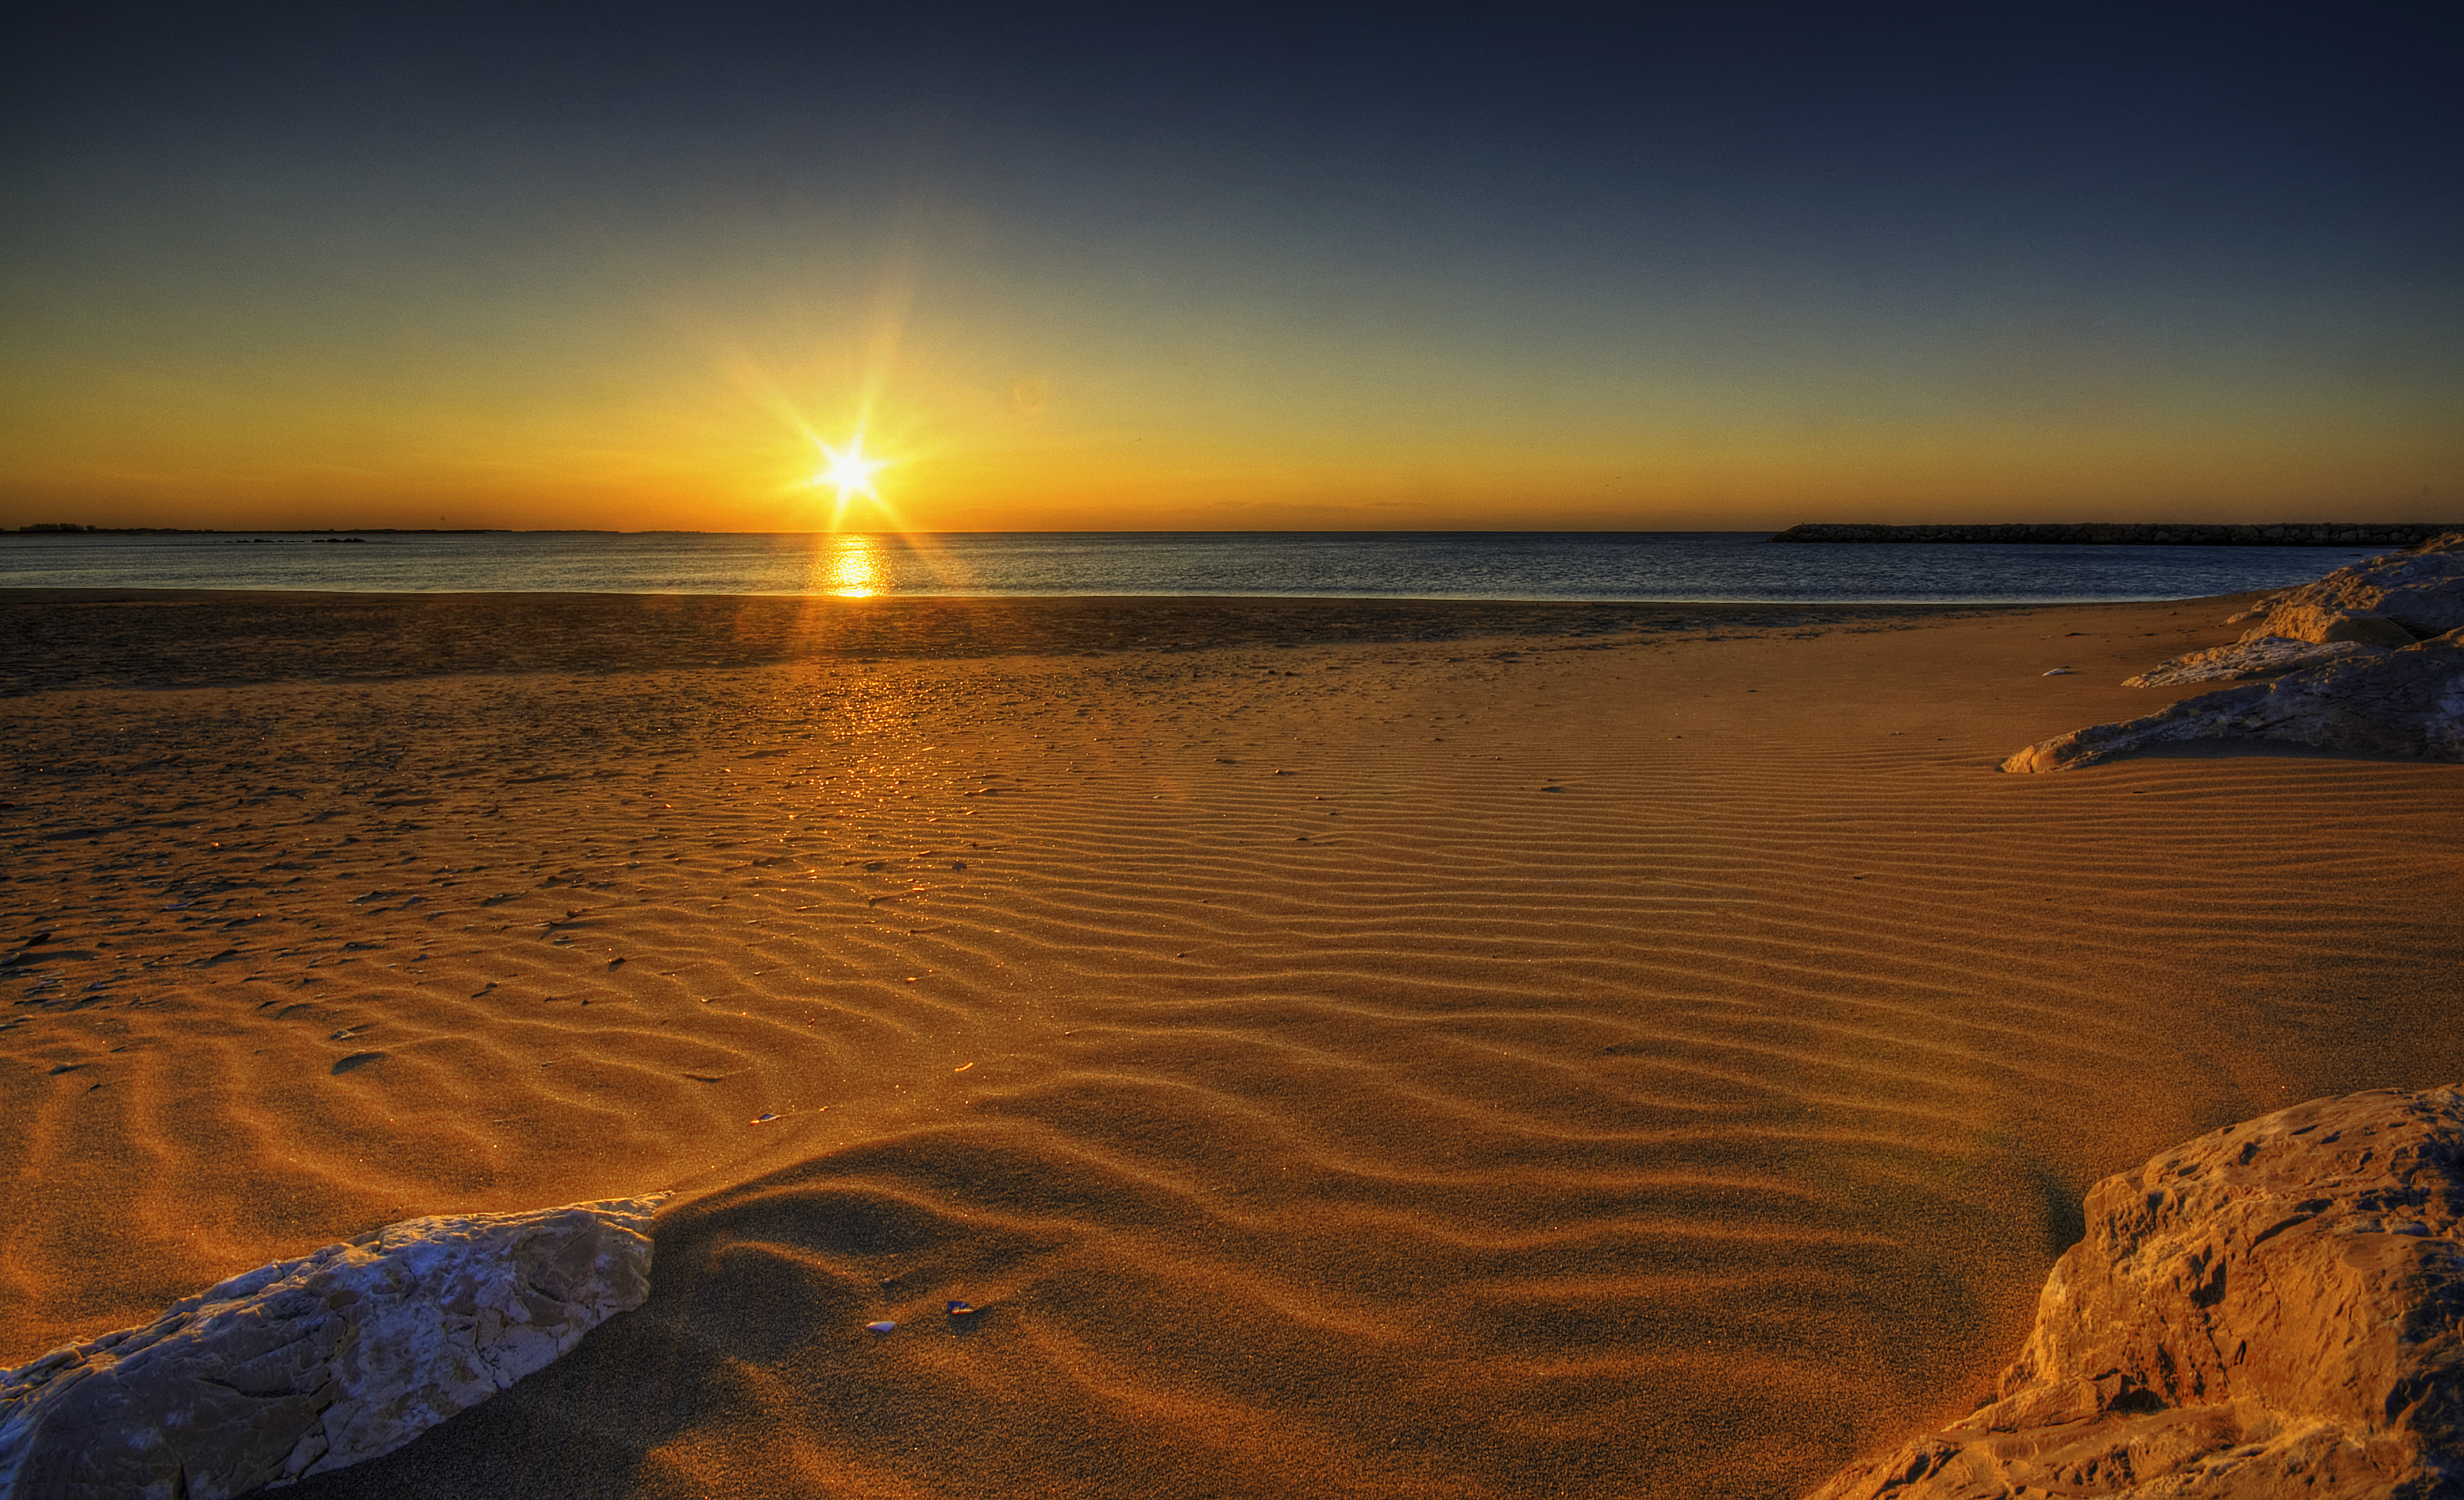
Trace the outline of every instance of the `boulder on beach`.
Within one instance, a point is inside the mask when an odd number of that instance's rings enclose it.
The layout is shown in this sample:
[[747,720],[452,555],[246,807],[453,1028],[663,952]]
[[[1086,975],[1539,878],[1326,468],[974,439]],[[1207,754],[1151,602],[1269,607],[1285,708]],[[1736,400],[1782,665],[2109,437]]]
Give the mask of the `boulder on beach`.
[[650,1219],[665,1194],[517,1213],[413,1219],[242,1274],[174,1305],[153,1325],[112,1333],[0,1374],[0,1500],[101,1500],[105,1497],[209,1500],[283,1485],[381,1455],[556,1359],[609,1315],[635,1308],[648,1296]]
[[1953,1425],[1840,1471],[1812,1500],[1951,1500],[2012,1495],[2084,1497],[2430,1497],[2464,1494],[2464,1092],[2453,1086],[2417,1093],[2372,1092],[2313,1101],[2209,1134],[2095,1185],[2085,1199],[2086,1237],[2059,1259],[2041,1293],[2034,1331],[1988,1402]]
[[2338,751],[2384,752],[2445,760],[2464,759],[2464,533],[2448,533],[2405,553],[2372,557],[2230,617],[2227,623],[2258,620],[2237,642],[2171,659],[2123,682],[2131,687],[2277,678],[2191,698],[2142,718],[2076,730],[2021,750],[2002,762],[2003,772],[2044,772],[2082,766],[2155,746],[2207,740],[2264,740]]
[[2169,686],[2201,682],[2225,682],[2269,678],[2347,658],[2385,655],[2387,647],[2345,641],[2322,643],[2260,634],[2225,646],[2214,647],[2175,657],[2122,682],[2123,686]]
[[2394,618],[2379,614],[2328,608],[2318,604],[2284,601],[2274,606],[2264,615],[2264,621],[2241,637],[2243,644],[2270,639],[2321,644],[2346,641],[2399,649],[2421,637]]
[[2001,763],[2005,772],[2035,772],[2088,766],[2112,757],[2163,745],[2212,740],[2271,741],[2336,751],[2390,753],[2438,760],[2464,760],[2464,629],[2401,650],[2347,657],[2260,683],[2203,694],[2137,719],[2071,731],[2020,750]]
[[[2322,621],[2338,616],[2369,616],[2401,626],[2416,639],[2439,635],[2464,626],[2464,533],[2448,533],[2406,551],[2381,555],[2332,572],[2319,580],[2288,591],[2268,602],[2266,630],[2277,635],[2295,635],[2295,629],[2279,628],[2279,623],[2313,619]],[[2331,637],[2300,636],[2311,641]]]

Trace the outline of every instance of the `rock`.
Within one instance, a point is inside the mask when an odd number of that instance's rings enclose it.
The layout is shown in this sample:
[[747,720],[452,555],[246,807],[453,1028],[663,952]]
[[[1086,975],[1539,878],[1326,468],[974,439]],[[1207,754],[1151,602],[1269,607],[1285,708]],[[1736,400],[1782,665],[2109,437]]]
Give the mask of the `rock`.
[[1993,1496],[2136,1497],[2432,1497],[2464,1494],[2464,1091],[2450,1087],[2414,1094],[2373,1092],[2314,1101],[2209,1134],[2092,1187],[2086,1199],[2087,1236],[2057,1261],[2041,1293],[2034,1331],[1989,1402],[1952,1426],[1841,1470],[1812,1500],[1959,1500]]
[[2284,602],[2270,611],[2263,624],[2254,627],[2241,638],[2244,643],[2271,637],[2313,643],[2354,642],[2398,648],[2411,644],[2419,637],[2396,620],[2384,615],[2333,609],[2311,603]]
[[2449,532],[2405,552],[2381,555],[2333,572],[2319,580],[2280,595],[2271,602],[2268,630],[2278,635],[2294,635],[2294,631],[2278,627],[2287,611],[2313,608],[2331,614],[2378,616],[2404,627],[2414,637],[2435,636],[2464,626],[2464,532]]
[[2464,628],[2396,651],[2348,657],[2294,672],[2270,683],[2233,687],[2184,700],[2149,716],[2073,731],[2022,750],[2001,763],[2005,772],[2035,772],[2085,766],[2157,745],[2205,740],[2263,740],[2334,750],[2386,752],[2440,760],[2464,760]]
[[2193,523],[2029,523],[1886,525],[1866,523],[1811,523],[1796,525],[1769,538],[1779,543],[1952,543],[2235,545],[2303,546],[2398,545],[2419,542],[2451,529],[2441,525],[2337,522],[2272,525]]
[[231,1278],[169,1309],[159,1321],[60,1350],[0,1377],[0,1500],[96,1500],[145,1497],[214,1500],[342,1467],[385,1452],[556,1359],[608,1315],[636,1307],[648,1296],[650,1215],[665,1194],[519,1213],[414,1219]]
[[2238,642],[2175,657],[2122,683],[2127,686],[2169,686],[2197,682],[2219,682],[2276,677],[2292,671],[2351,657],[2385,655],[2386,647],[2350,641],[2317,643],[2258,633]]

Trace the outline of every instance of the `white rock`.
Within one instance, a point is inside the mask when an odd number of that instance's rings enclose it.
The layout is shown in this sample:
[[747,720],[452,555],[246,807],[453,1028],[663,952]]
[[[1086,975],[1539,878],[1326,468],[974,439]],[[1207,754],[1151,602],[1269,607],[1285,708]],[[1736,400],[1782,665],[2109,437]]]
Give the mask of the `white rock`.
[[2313,642],[2259,634],[2237,642],[2176,657],[2122,683],[2127,686],[2169,686],[2200,682],[2226,682],[2272,677],[2350,657],[2383,655],[2387,648],[2355,641]]
[[2166,744],[2213,740],[2264,740],[2328,750],[2399,754],[2437,760],[2464,760],[2464,628],[2406,648],[2328,662],[2277,679],[2201,694],[2142,718],[2076,730],[2019,750],[2001,764],[2006,772],[2038,772],[2092,765],[2108,758]]
[[2331,614],[2380,616],[2402,625],[2417,636],[2441,634],[2464,626],[2464,533],[2451,533],[2408,551],[2381,555],[2333,572],[2317,581],[2281,594],[2269,603],[2270,627],[2288,614],[2308,606]]
[[2419,637],[2392,618],[2373,613],[2334,609],[2315,604],[2287,602],[2273,609],[2262,622],[2239,638],[2246,644],[2272,638],[2315,643],[2354,642],[2397,648],[2411,644]]
[[414,1219],[242,1274],[175,1305],[151,1326],[116,1332],[0,1374],[0,1500],[101,1500],[105,1497],[212,1500],[293,1482],[385,1453],[559,1358],[607,1316],[638,1306],[648,1295],[650,1218],[664,1194],[519,1213]]

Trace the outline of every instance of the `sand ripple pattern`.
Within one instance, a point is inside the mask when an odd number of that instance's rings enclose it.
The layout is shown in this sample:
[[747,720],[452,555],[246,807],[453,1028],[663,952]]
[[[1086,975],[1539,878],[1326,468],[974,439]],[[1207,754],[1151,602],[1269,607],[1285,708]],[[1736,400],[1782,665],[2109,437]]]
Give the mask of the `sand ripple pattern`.
[[[1789,1492],[1985,1380],[2017,1336],[2086,1180],[2208,1123],[2327,1087],[2374,1050],[2352,1017],[2444,1014],[2454,997],[2420,956],[2457,934],[2420,868],[2389,873],[2385,839],[2460,830],[2452,772],[2312,761],[2133,763],[2065,782],[1989,772],[2040,707],[1758,696],[1787,657],[1622,642],[1256,649],[987,665],[836,663],[607,679],[441,680],[328,691],[289,685],[157,695],[114,764],[33,726],[10,922],[39,924],[74,897],[121,922],[12,966],[9,1157],[48,1185],[93,1167],[169,1292],[202,1253],[341,1233],[385,1215],[673,1186],[652,1301],[519,1389],[397,1455],[298,1493],[736,1495],[1761,1495]],[[75,1192],[7,1234],[11,1298],[64,1330],[120,1315],[127,1285],[81,1303]],[[82,789],[108,770],[136,815],[79,842]],[[1845,634],[1751,645],[1858,661],[1890,642]],[[80,719],[107,723],[123,699],[91,693]],[[408,727],[451,718],[456,749]]]

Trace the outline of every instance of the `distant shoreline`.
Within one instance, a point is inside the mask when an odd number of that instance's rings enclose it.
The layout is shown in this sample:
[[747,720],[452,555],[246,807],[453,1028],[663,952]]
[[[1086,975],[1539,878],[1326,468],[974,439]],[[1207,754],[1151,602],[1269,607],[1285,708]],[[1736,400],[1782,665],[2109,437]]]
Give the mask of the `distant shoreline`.
[[[0,531],[1,535],[49,537],[77,537],[89,535],[256,536],[268,533],[287,536],[520,534],[511,528],[253,528],[244,529],[147,527],[105,527],[61,524],[39,524]],[[551,529],[547,534],[623,534],[618,533],[578,529]]]
[[[2406,545],[2462,529],[2464,523],[1998,523],[1898,525],[1871,523],[1801,523],[1766,536],[1769,541],[1803,543],[1957,543],[2249,546]],[[353,536],[586,535],[591,536],[758,536],[842,534],[828,532],[714,532],[667,529],[630,531],[609,528],[224,528],[107,527],[55,523],[0,529],[0,536],[36,538],[100,536],[186,536],[343,538]],[[1740,528],[1730,532],[1619,530],[1568,532],[1546,529],[1288,532],[968,532],[910,533],[930,536],[1097,536],[1219,535],[1438,536],[1498,535],[1524,536],[1754,535],[1765,528]]]
[[1808,523],[1791,527],[1769,539],[1785,543],[1977,543],[2087,545],[2283,546],[2409,545],[2464,528],[2464,523],[2317,523],[2234,524],[2139,523],[1895,525],[1850,523]]

